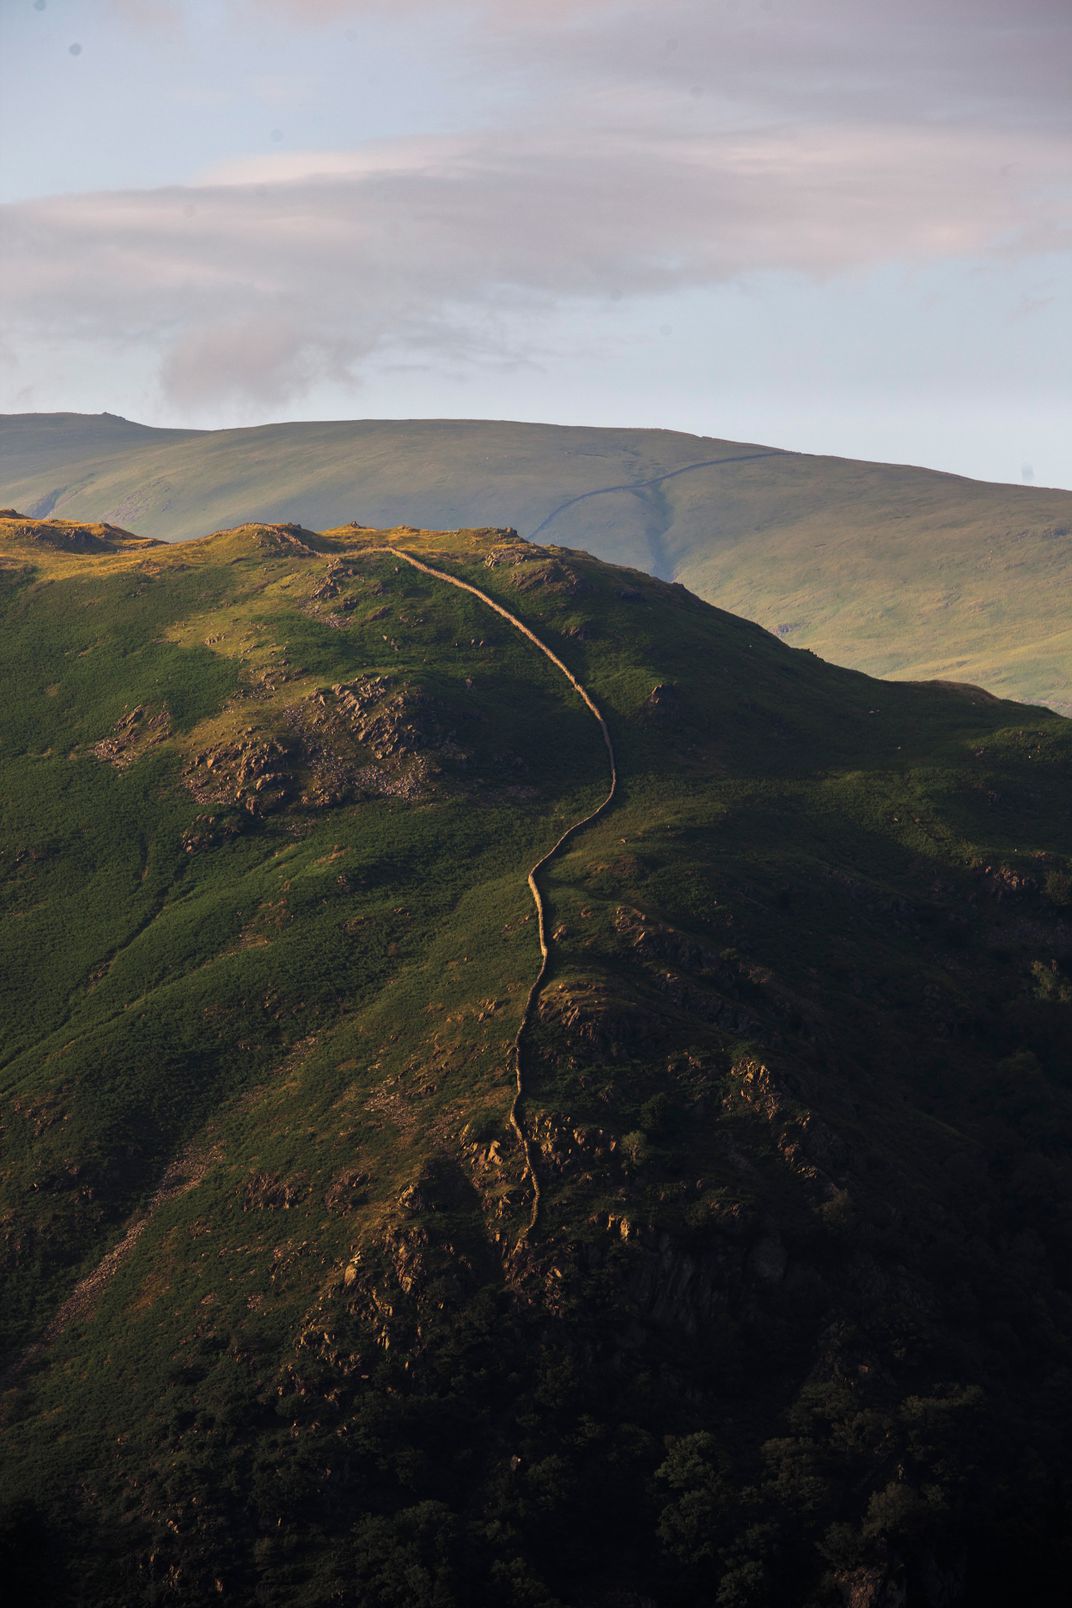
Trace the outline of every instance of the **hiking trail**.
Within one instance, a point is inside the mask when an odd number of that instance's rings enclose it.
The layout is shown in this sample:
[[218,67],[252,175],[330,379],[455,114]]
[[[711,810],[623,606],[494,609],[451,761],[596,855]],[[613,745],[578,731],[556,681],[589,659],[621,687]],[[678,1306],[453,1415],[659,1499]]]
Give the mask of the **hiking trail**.
[[[597,487],[570,497],[558,505],[546,515],[529,535],[528,540],[533,541],[553,522],[569,509],[577,504],[596,497],[625,492],[637,493],[689,473],[702,469],[748,462],[759,459],[785,455],[777,449],[765,449],[752,452],[693,462],[638,481],[620,483],[604,487]],[[673,580],[672,575],[659,577]]]
[[607,812],[616,797],[618,782],[616,757],[607,721],[586,688],[554,651],[522,620],[475,585],[428,564],[401,549],[389,546],[386,551],[424,574],[469,593],[500,616],[544,654],[569,683],[597,721],[607,753],[610,773],[610,788],[601,803],[586,816],[572,823],[530,869],[526,878],[536,910],[541,963],[528,994],[514,1044],[515,1091],[508,1119],[518,1139],[533,1193],[529,1224],[522,1234],[522,1241],[537,1227],[541,1202],[540,1182],[522,1115],[525,1092],[525,1047],[535,1008],[550,966],[552,937],[548,933],[546,905],[537,878],[572,837]]

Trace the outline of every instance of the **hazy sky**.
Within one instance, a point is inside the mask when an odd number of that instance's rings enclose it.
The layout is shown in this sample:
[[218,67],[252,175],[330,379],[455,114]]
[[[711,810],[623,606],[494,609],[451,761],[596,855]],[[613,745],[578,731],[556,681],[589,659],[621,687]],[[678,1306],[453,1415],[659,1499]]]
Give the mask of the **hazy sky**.
[[2,121],[3,410],[107,410],[152,423],[220,425],[299,417],[464,416],[663,426],[807,450],[927,464],[988,478],[1072,486],[1072,0],[329,0],[0,0],[0,43],[5,61]]

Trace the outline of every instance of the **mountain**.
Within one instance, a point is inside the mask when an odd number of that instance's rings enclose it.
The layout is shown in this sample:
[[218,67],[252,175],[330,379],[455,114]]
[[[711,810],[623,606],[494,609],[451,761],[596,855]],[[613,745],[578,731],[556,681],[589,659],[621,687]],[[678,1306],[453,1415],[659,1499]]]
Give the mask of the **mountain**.
[[328,528],[356,518],[383,527],[405,520],[429,527],[516,526],[522,534],[568,544],[685,584],[702,596],[836,662],[882,677],[967,680],[1000,694],[1072,711],[1072,492],[988,484],[914,468],[853,462],[659,430],[615,430],[472,421],[375,421],[285,424],[226,431],[153,430],[111,416],[10,415],[0,423],[0,499],[33,515],[109,520],[166,539],[183,539],[252,518]]
[[959,685],[880,681],[829,664],[671,583],[505,530],[329,529],[252,522],[177,546],[136,539],[120,526],[0,517],[0,923],[3,1455],[0,1549],[11,1600],[105,1608],[226,1601],[244,1608],[790,1608],[1057,1604],[1067,1591],[1072,1269],[1072,722]]

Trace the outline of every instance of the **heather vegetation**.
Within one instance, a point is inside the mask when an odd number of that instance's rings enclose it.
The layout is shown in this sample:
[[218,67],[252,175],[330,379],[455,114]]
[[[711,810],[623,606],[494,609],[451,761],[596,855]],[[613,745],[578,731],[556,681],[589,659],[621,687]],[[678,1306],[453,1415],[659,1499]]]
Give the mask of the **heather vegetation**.
[[[498,529],[431,531],[251,525],[170,547],[94,526],[95,548],[50,521],[0,519],[0,908],[4,1470],[0,1553],[17,1597],[96,1608],[223,1602],[259,1608],[822,1608],[826,1605],[1058,1603],[1066,1590],[1072,1219],[1072,724],[1056,714],[940,684],[883,683],[831,665],[669,583]],[[523,1114],[544,1194],[539,1230],[527,1238],[530,1190],[509,1117],[513,1036],[538,959],[527,867],[606,791],[606,755],[591,716],[550,663],[479,602],[393,559],[388,542],[478,585],[529,623],[590,688],[611,723],[621,796],[548,872],[554,963],[538,1006]]]

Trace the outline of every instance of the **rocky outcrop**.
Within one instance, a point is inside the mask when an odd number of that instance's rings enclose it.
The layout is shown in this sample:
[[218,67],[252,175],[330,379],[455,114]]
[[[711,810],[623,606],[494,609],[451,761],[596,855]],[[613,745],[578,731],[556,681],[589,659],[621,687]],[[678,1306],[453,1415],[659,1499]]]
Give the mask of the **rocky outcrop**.
[[290,800],[294,794],[293,753],[289,746],[276,737],[257,733],[250,727],[242,735],[196,753],[184,772],[185,783],[195,798],[201,803],[232,804],[255,816],[267,816]]
[[728,986],[734,981],[736,974],[732,966],[722,960],[716,948],[709,942],[644,913],[635,907],[623,905],[614,910],[613,927],[627,949],[643,960],[664,963],[704,975]]
[[608,980],[596,976],[552,984],[540,997],[537,1018],[548,1052],[572,1061],[587,1061],[593,1058],[620,1059],[657,1046],[665,1034],[665,1025],[658,1014],[637,998],[613,987]]
[[258,1172],[247,1179],[241,1190],[243,1211],[266,1210],[288,1210],[302,1201],[308,1193],[308,1184],[304,1178],[283,1179],[265,1172]]
[[903,1567],[899,1563],[886,1566],[862,1567],[840,1573],[835,1579],[844,1608],[905,1608],[908,1601],[906,1580]]
[[448,766],[465,765],[468,756],[445,727],[427,694],[419,687],[400,685],[381,675],[366,675],[349,684],[336,684],[291,707],[285,716],[300,750],[304,773],[300,801],[309,807],[322,808],[356,800],[364,796],[387,795],[415,801],[434,795]]
[[337,629],[346,627],[358,604],[358,597],[347,594],[359,580],[365,594],[371,596],[382,595],[383,588],[381,583],[363,574],[364,565],[357,559],[345,560],[339,559],[330,562],[324,577],[311,593],[305,611],[323,623]]
[[484,560],[485,567],[505,570],[510,584],[515,590],[526,592],[535,590],[574,594],[582,590],[584,583],[578,571],[565,560],[543,548],[518,538],[516,532],[502,532],[503,538],[489,551]]
[[246,818],[229,812],[218,815],[207,814],[201,815],[183,832],[181,840],[182,848],[188,854],[203,852],[216,847],[238,836],[245,830]]
[[118,721],[110,736],[93,745],[92,751],[97,758],[123,771],[148,751],[168,738],[171,733],[171,719],[167,709],[162,707],[154,711],[147,705],[138,705]]
[[1038,880],[1030,874],[1018,871],[1014,868],[1003,864],[985,864],[977,868],[977,874],[985,891],[999,902],[1022,897],[1036,893],[1039,887]]
[[745,1106],[770,1126],[778,1151],[788,1168],[804,1181],[815,1187],[821,1198],[834,1199],[845,1186],[848,1155],[844,1144],[832,1130],[798,1098],[787,1073],[777,1074],[755,1056],[744,1056],[732,1065],[730,1073],[731,1086],[726,1098],[726,1109]]
[[3,523],[1,534],[17,541],[73,554],[90,555],[112,554],[124,548],[156,546],[161,545],[152,539],[135,537],[129,532],[105,522],[86,524],[70,521],[29,519],[13,510],[0,512],[0,519]]
[[255,817],[264,817],[287,805],[316,811],[383,795],[416,801],[434,797],[448,769],[465,766],[468,756],[453,739],[422,688],[398,684],[381,675],[365,675],[350,683],[326,687],[282,711],[282,729],[261,732],[247,726],[239,735],[196,752],[183,773],[188,788],[200,803],[235,806]]
[[650,717],[665,721],[678,718],[682,711],[682,699],[678,687],[672,683],[658,683],[652,689],[644,706],[644,712]]
[[608,1233],[618,1236],[629,1249],[624,1264],[626,1276],[625,1287],[640,1316],[659,1327],[675,1329],[693,1338],[712,1322],[720,1308],[725,1309],[729,1291],[739,1283],[744,1256],[743,1247],[733,1236],[722,1250],[708,1249],[702,1254],[683,1246],[668,1231],[610,1214],[607,1220]]
[[258,547],[267,557],[296,558],[319,557],[323,550],[322,540],[317,534],[293,523],[282,523],[251,526]]
[[589,1183],[598,1174],[602,1183],[612,1182],[620,1170],[619,1139],[598,1126],[577,1124],[569,1117],[553,1112],[544,1112],[530,1121],[530,1136],[542,1174],[576,1178]]
[[355,1166],[345,1169],[334,1178],[325,1193],[324,1203],[327,1210],[331,1215],[344,1216],[356,1210],[368,1200],[369,1173],[363,1168]]
[[420,1354],[427,1327],[442,1321],[443,1312],[461,1311],[466,1300],[485,1284],[502,1279],[502,1267],[485,1230],[479,1195],[457,1162],[440,1155],[425,1162],[418,1176],[400,1193],[378,1237],[356,1250],[342,1271],[341,1293],[349,1327],[356,1322],[377,1348]]

